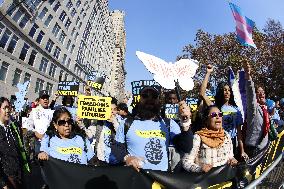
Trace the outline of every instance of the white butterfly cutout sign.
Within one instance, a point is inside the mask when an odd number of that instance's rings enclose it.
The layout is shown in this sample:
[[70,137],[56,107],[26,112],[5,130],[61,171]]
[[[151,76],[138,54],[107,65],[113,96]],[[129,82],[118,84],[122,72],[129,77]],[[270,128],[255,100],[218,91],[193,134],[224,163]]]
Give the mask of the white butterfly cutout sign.
[[165,61],[152,55],[147,54],[139,51],[135,51],[137,56],[142,62],[148,70],[150,72],[155,75],[154,76],[154,80],[158,82],[161,86],[167,89],[174,89],[175,87],[175,81],[178,81],[180,86],[183,90],[189,91],[193,89],[194,85],[193,79],[192,79],[195,74],[198,67],[198,61],[191,59],[182,59],[178,61],[173,64],[172,63],[168,63]]

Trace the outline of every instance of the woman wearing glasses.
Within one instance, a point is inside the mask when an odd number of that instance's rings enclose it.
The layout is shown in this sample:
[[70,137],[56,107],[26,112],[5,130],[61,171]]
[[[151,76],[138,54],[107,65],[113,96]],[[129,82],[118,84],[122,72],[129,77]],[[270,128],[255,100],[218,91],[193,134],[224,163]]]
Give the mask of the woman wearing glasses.
[[84,131],[73,121],[70,113],[67,109],[62,107],[58,109],[54,112],[52,120],[48,129],[41,143],[41,147],[40,149],[41,153],[39,153],[38,158],[41,160],[48,160],[48,156],[66,161],[76,163],[83,164],[87,164],[90,159],[94,156],[94,152],[90,145],[90,142],[86,139],[86,135]]
[[199,131],[195,132],[193,143],[193,147],[190,153],[185,154],[182,161],[184,169],[191,172],[206,172],[210,171],[212,167],[216,167],[224,165],[228,163],[229,165],[233,166],[237,164],[237,160],[234,158],[232,141],[229,134],[223,129],[222,124],[222,118],[223,114],[216,105],[212,105],[207,108],[204,113],[204,119],[203,123],[205,127]]

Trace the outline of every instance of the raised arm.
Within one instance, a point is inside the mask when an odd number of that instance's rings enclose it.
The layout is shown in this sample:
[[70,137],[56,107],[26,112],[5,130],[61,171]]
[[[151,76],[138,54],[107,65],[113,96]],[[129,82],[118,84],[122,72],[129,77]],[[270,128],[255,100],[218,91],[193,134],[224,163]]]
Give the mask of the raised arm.
[[206,90],[210,75],[213,71],[213,66],[209,64],[208,66],[207,64],[207,71],[204,79],[201,86],[200,90],[200,94],[199,94],[200,96],[207,106],[213,105],[212,104],[212,103],[210,99],[209,99],[207,95],[206,97]]

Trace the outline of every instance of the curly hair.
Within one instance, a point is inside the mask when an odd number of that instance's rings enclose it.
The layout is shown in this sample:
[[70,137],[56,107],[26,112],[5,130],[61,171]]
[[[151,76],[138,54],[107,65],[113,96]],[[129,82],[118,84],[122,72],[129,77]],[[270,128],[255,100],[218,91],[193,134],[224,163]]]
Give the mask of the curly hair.
[[233,106],[237,106],[235,102],[233,92],[231,87],[230,84],[229,84],[225,82],[222,82],[218,84],[216,91],[215,100],[215,104],[220,110],[222,106],[223,106],[225,102],[224,95],[224,88],[225,86],[229,86],[230,90],[230,93],[229,104]]
[[[75,122],[71,119],[72,117],[71,113],[64,107],[62,107],[54,111],[53,116],[53,117],[48,128],[47,127],[46,135],[48,135],[50,140],[53,136],[58,136],[56,137],[61,138],[59,134],[54,125],[54,123],[56,123],[61,115],[67,113],[70,118],[72,121],[71,133],[70,134],[69,139],[74,138],[76,135],[81,136],[84,141],[85,142],[86,138],[86,134],[84,130],[79,127],[76,122]],[[85,149],[87,148],[85,143],[85,148]]]

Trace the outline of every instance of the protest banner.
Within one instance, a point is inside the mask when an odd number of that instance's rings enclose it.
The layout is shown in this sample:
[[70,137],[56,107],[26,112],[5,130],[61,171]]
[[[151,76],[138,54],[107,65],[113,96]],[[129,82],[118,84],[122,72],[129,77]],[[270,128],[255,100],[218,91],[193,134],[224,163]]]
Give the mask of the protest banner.
[[19,90],[20,91],[15,93],[16,99],[15,103],[14,101],[15,111],[17,112],[21,112],[23,110],[23,106],[24,106],[26,102],[25,97],[26,96],[29,83],[29,81],[28,81],[23,84],[18,83],[17,86],[17,87]]
[[40,134],[44,134],[46,131],[46,130],[50,124],[51,121],[53,116],[54,110],[48,109],[37,108],[33,111],[35,112],[31,115],[33,115],[33,119],[36,131],[40,133]]
[[92,72],[89,76],[88,74],[88,78],[87,85],[89,86],[95,90],[99,90],[97,91],[101,90],[105,81],[105,75],[101,74],[97,72]]
[[110,118],[111,114],[111,102],[112,98],[110,97],[89,96],[80,95],[78,97],[78,103],[77,116],[81,118],[91,119],[102,120],[106,120]]
[[178,104],[166,104],[165,107],[165,117],[171,119],[175,119],[175,120],[179,119],[179,108]]
[[61,81],[58,83],[58,87],[57,94],[61,96],[76,96],[78,95],[79,87],[79,82],[75,81]]
[[131,106],[133,107],[137,106],[136,105],[140,100],[140,91],[146,86],[151,86],[156,88],[159,92],[161,91],[161,87],[159,83],[153,80],[142,80],[138,81],[135,81],[131,82],[132,88],[132,92],[133,98]]

